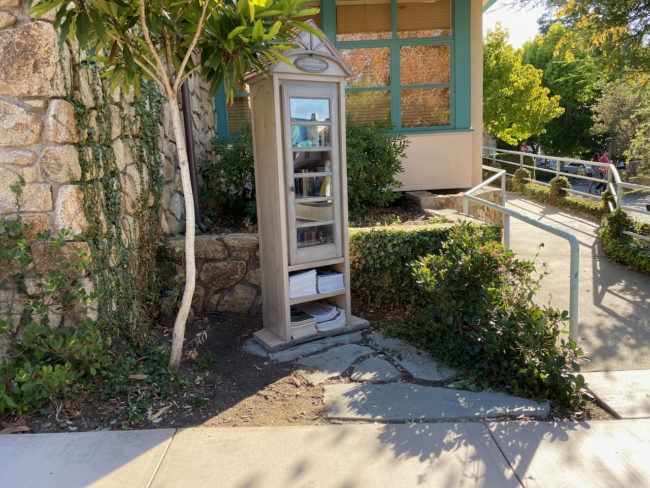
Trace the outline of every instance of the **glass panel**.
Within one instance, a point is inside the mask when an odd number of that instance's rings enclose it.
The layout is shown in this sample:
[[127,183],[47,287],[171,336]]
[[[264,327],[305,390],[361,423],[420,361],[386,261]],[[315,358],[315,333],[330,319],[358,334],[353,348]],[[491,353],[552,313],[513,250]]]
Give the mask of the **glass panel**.
[[296,199],[311,197],[331,197],[332,195],[331,175],[325,175],[327,176],[312,177],[294,178],[295,189],[296,195]]
[[296,219],[298,223],[306,222],[329,221],[334,220],[334,210],[332,201],[326,201],[328,202],[296,203],[295,207],[296,215]]
[[379,48],[341,49],[341,54],[343,59],[348,65],[354,74],[348,81],[348,87],[381,87],[390,85],[390,48],[386,47]]
[[337,32],[336,41],[343,41],[374,40],[381,39],[389,39],[392,37],[391,14],[390,0],[336,0]]
[[450,82],[450,45],[433,45],[425,46],[421,45],[419,46],[405,46],[400,48],[400,65],[401,85],[441,84]]
[[250,114],[249,97],[235,97],[233,101],[232,105],[227,105],[228,129],[229,136],[235,136],[242,135],[250,124]]
[[330,144],[330,126],[316,126],[292,125],[291,128],[292,146],[301,148],[324,147],[328,147]]
[[295,172],[315,172],[332,171],[330,151],[314,151],[304,152],[294,151],[293,155]]
[[324,99],[298,98],[290,97],[290,103],[291,121],[330,121],[330,99]]
[[413,127],[444,126],[450,125],[450,88],[432,88],[430,89],[410,89],[401,91],[402,117],[402,127],[406,128]]
[[391,104],[390,93],[387,89],[383,91],[350,92],[346,94],[346,105],[347,115],[352,121],[362,124],[381,124],[391,126]]
[[413,38],[430,37],[451,36],[452,31],[451,22],[451,0],[426,0],[422,1],[406,0],[397,0],[397,33],[399,38]]
[[313,226],[306,228],[301,228],[297,229],[297,238],[298,248],[302,248],[323,245],[334,244],[334,224],[329,224],[330,225]]

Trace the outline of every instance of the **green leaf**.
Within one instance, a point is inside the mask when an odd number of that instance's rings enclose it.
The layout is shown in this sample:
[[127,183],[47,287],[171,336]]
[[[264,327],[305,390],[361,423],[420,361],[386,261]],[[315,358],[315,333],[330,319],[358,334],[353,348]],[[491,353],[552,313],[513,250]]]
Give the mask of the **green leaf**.
[[239,26],[235,28],[228,34],[227,40],[228,39],[232,39],[236,36],[242,32],[247,29],[248,26]]
[[102,43],[107,44],[111,41],[105,29],[103,19],[101,14],[93,8],[88,9],[90,16],[92,19],[92,24],[95,31]]
[[78,12],[76,19],[76,36],[81,48],[84,49],[87,47],[88,43],[90,23],[90,20],[88,16],[85,12]]

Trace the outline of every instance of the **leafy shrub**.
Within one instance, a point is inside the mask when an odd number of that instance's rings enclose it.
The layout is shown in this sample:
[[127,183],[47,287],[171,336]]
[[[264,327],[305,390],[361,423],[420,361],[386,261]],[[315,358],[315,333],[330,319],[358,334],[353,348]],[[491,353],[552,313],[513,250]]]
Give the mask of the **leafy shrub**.
[[396,329],[398,334],[420,345],[448,364],[468,370],[474,381],[480,386],[502,388],[514,394],[527,396],[537,399],[550,399],[563,406],[579,406],[583,401],[584,377],[574,374],[580,369],[577,360],[583,353],[568,336],[563,336],[566,313],[561,314],[551,309],[542,309],[532,302],[539,283],[532,276],[535,270],[531,262],[516,259],[514,253],[493,240],[492,231],[465,224],[453,229],[443,247],[442,254],[425,256],[413,264],[413,272],[418,284],[413,294],[414,306],[408,323]]
[[[386,127],[358,124],[348,120],[346,140],[347,152],[348,204],[351,213],[358,213],[370,206],[386,206],[401,195],[393,190],[402,184],[395,179],[395,175],[403,171],[400,158],[404,156],[407,142],[403,136],[389,134]],[[204,215],[210,220],[233,223],[246,219],[254,223],[257,219],[254,171],[254,159],[251,123],[244,123],[239,131],[240,137],[228,142],[217,138],[212,138],[213,151],[217,159],[215,163],[205,160],[199,162],[199,169],[203,182],[200,192]]]
[[623,234],[623,231],[628,231],[636,233],[642,232],[642,225],[630,217],[629,213],[622,209],[616,209],[614,212],[603,217],[602,225],[599,232],[600,237],[603,248],[607,255],[617,262],[630,266],[636,270],[650,275],[650,245],[647,243],[637,238]]
[[214,163],[204,160],[199,163],[199,168],[203,183],[200,190],[201,199],[205,204],[204,212],[206,217],[213,221],[225,221],[230,223],[247,219],[252,222],[256,221],[256,203],[254,169],[254,158],[252,138],[252,131],[250,123],[244,123],[240,131],[241,136],[230,142],[215,137],[211,141],[216,159]]
[[519,168],[514,174],[512,188],[517,190],[521,188],[523,185],[527,184],[529,179],[531,178],[531,174],[529,170],[525,168]]
[[[351,292],[364,303],[393,309],[409,307],[412,302],[412,294],[415,287],[415,280],[409,265],[423,255],[440,253],[452,229],[450,223],[430,226],[407,228],[393,228],[389,227],[361,229],[351,232],[349,240],[350,244]],[[499,226],[491,226],[481,233],[486,240],[500,239]]]
[[387,127],[370,125],[357,124],[348,119],[346,135],[347,156],[348,202],[350,212],[358,212],[367,207],[376,206],[385,206],[398,198],[399,194],[393,191],[402,185],[395,178],[396,174],[403,172],[403,168],[400,160],[404,155],[408,143],[404,136],[387,133]]
[[563,176],[557,176],[550,180],[550,190],[548,200],[549,204],[554,204],[558,201],[564,198],[568,195],[567,189],[570,189],[571,187],[569,180]]
[[[66,248],[67,232],[61,231],[55,238],[49,231],[40,235],[30,244],[31,225],[18,220],[0,218],[0,333],[5,349],[0,357],[0,413],[7,411],[14,413],[30,412],[56,403],[68,396],[76,380],[85,375],[94,375],[109,364],[104,354],[107,344],[101,333],[101,324],[86,315],[90,304],[98,295],[86,291],[83,280],[89,265],[89,256],[79,248],[72,255]],[[34,246],[45,246],[46,252],[51,253],[55,270],[40,274],[34,266]],[[71,318],[83,322],[79,326]]]

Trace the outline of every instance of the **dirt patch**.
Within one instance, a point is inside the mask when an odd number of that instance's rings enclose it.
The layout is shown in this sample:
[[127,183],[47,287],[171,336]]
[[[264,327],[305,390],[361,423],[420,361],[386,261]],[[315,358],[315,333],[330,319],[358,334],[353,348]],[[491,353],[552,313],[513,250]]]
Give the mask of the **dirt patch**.
[[[2,429],[15,429],[41,433],[97,430],[199,427],[204,426],[255,426],[316,425],[342,422],[327,419],[323,398],[323,385],[312,385],[293,362],[280,363],[244,352],[244,345],[254,332],[262,328],[261,318],[229,314],[211,314],[199,318],[189,325],[186,338],[190,346],[187,350],[188,358],[184,359],[180,372],[189,382],[177,393],[153,403],[140,422],[128,424],[123,413],[128,401],[99,401],[83,395],[63,404],[59,411],[44,415],[35,415],[0,419]],[[598,420],[614,418],[594,402],[586,411],[570,412],[553,409],[548,420]],[[401,314],[361,306],[355,302],[353,312],[377,324],[401,320]],[[197,336],[204,338],[199,346],[196,340]]]

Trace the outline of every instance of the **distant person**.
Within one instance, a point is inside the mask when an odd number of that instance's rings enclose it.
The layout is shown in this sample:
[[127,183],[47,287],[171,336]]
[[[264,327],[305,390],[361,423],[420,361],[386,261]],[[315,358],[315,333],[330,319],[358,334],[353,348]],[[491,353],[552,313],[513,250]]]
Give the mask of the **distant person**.
[[[602,157],[599,160],[600,163],[609,164],[611,163],[610,158],[609,160],[610,152],[607,150],[605,150]],[[606,167],[600,167],[600,178],[604,180],[607,176],[608,168]],[[603,182],[598,184],[596,190],[601,192],[605,190],[607,184]]]
[[[591,177],[600,179],[601,178],[599,166],[595,165],[591,165]],[[592,188],[595,183],[596,185],[596,189],[595,194],[597,190],[597,188],[600,183],[596,183],[595,181],[589,181],[588,193],[591,193]],[[597,151],[592,158],[591,161],[594,162],[598,162],[600,158],[600,155]]]

